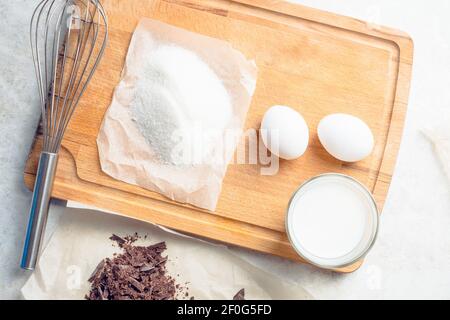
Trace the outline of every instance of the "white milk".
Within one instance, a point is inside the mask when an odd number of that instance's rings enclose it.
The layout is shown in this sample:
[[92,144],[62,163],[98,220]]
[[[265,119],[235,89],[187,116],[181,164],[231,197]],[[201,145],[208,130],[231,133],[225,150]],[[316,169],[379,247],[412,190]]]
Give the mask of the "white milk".
[[364,255],[372,245],[376,235],[378,223],[378,215],[375,203],[369,192],[355,180],[345,176],[332,174],[317,177],[304,184],[293,197],[288,210],[287,221],[287,229],[289,237],[294,247],[301,256],[313,263],[326,268],[340,267],[356,261]]

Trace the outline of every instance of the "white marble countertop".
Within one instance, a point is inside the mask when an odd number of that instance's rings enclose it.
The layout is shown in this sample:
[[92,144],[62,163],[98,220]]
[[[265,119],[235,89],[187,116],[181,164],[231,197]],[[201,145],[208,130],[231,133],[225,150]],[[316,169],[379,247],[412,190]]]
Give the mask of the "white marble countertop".
[[[295,2],[400,29],[410,34],[415,43],[413,78],[406,127],[395,173],[383,213],[380,236],[374,248],[359,271],[348,275],[340,275],[319,270],[315,268],[239,249],[234,249],[243,257],[281,276],[299,282],[318,299],[409,298],[450,298],[450,184],[444,175],[429,143],[420,132],[421,128],[438,123],[443,116],[450,114],[450,21],[448,17],[450,2],[446,0],[423,1],[391,0],[297,0]],[[22,176],[23,168],[39,117],[34,75],[28,42],[28,21],[33,7],[38,0],[0,0],[0,137],[0,220],[0,298],[19,298],[19,290],[27,277],[27,273],[18,269],[28,214],[28,208],[31,195],[24,187]],[[63,209],[53,205],[47,236],[57,224],[57,217]]]

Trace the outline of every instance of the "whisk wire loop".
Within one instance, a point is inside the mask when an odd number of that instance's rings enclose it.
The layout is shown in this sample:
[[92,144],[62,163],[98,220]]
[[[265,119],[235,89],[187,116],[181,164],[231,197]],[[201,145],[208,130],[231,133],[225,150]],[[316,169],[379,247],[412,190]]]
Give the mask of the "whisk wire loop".
[[37,6],[32,17],[30,27],[30,41],[39,90],[42,117],[43,137],[43,150],[56,153],[59,151],[64,133],[75,110],[91,79],[106,48],[106,40],[108,35],[106,14],[102,5],[99,0],[42,0]]

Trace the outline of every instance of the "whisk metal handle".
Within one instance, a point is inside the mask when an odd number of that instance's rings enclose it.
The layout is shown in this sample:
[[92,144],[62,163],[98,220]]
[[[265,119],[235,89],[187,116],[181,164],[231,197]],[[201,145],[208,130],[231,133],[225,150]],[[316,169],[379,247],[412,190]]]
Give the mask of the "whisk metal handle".
[[58,153],[41,152],[33,194],[29,220],[21,263],[21,268],[29,270],[34,270],[38,257],[42,238],[47,221],[49,205],[55,176],[58,158]]

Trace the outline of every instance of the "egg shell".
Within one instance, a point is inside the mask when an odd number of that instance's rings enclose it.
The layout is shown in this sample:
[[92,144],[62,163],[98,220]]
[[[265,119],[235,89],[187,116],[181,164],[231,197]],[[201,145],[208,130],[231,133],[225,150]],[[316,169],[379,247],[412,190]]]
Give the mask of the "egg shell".
[[281,158],[288,160],[293,160],[298,158],[304,154],[309,143],[309,129],[302,115],[290,107],[277,105],[268,109],[263,118],[260,131],[261,137],[266,147],[274,154]]
[[329,115],[323,118],[318,125],[318,136],[321,143],[328,153],[340,160],[346,162],[356,162],[362,160],[371,154],[374,146],[374,137],[368,125],[360,119],[354,116],[347,114],[338,113]]

